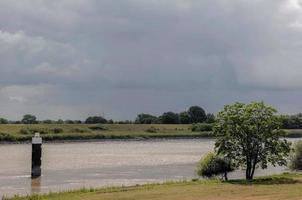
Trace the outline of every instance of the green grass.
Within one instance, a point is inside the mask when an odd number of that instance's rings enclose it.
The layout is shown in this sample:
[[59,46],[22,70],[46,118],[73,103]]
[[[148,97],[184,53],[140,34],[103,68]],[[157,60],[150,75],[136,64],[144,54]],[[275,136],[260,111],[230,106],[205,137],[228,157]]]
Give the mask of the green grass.
[[191,125],[167,125],[155,124],[151,125],[143,124],[111,124],[97,125],[75,124],[41,124],[31,125],[11,124],[6,125],[0,125],[0,141],[5,142],[12,142],[29,141],[35,132],[40,132],[44,140],[48,141],[59,140],[78,140],[101,139],[135,139],[158,138],[163,138],[204,137],[211,137],[211,132],[191,132]]
[[[191,125],[187,125],[145,124],[110,124],[98,125],[76,124],[38,124],[34,125],[12,124],[8,124],[6,125],[0,125],[0,142],[20,142],[29,141],[35,132],[40,132],[45,141],[64,140],[79,140],[102,139],[145,139],[168,138],[200,138],[213,137],[211,131],[195,132],[191,132]],[[295,130],[286,130],[287,137],[302,137],[302,129],[297,129]]]
[[126,187],[105,188],[97,189],[83,189],[76,191],[72,191],[60,193],[52,193],[44,195],[35,195],[24,197],[17,196],[8,200],[54,200],[58,199],[63,200],[71,199],[76,200],[96,200],[100,199],[105,200],[135,200],[139,199],[150,200],[197,200],[201,199],[208,200],[275,200],[294,200],[301,199],[302,193],[302,174],[283,174],[274,176],[260,177],[253,181],[239,180],[224,182],[218,180],[208,181],[195,181],[173,182],[161,184],[151,184]]

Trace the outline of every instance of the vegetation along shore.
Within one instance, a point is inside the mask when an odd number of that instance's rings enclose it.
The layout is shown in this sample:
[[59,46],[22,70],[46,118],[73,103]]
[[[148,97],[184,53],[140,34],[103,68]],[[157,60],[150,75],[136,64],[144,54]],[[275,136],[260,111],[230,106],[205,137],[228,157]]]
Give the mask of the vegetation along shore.
[[[182,138],[210,138],[214,137],[211,124],[0,124],[0,142],[5,143],[22,142],[26,142],[30,141],[35,132],[39,132],[45,141],[67,141],[82,140],[127,139],[141,139]],[[302,129],[285,129],[286,137],[302,137]]]
[[3,197],[3,200],[51,200],[58,199],[63,200],[67,199],[80,200],[90,200],[101,199],[105,200],[128,199],[142,199],[146,200],[150,199],[155,200],[195,200],[199,199],[216,200],[241,200],[245,199],[254,200],[260,200],[264,199],[269,200],[293,200],[300,199],[302,195],[302,174],[283,174],[273,176],[259,177],[253,180],[231,180],[227,181],[215,180],[198,180],[175,182],[169,182],[161,184],[151,184],[123,187],[119,187],[95,189],[84,189],[66,192],[56,193],[52,193],[41,195],[33,195],[21,197],[17,196],[10,198]]

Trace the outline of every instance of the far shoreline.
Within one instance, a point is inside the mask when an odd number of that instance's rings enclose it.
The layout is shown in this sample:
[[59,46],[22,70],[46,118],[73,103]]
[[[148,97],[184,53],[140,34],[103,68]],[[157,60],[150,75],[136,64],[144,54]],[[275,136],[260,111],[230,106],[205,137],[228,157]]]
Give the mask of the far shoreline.
[[[52,140],[43,140],[43,144],[63,144],[82,143],[86,143],[105,142],[129,142],[150,141],[158,142],[156,141],[173,140],[194,140],[192,139],[201,140],[203,139],[208,140],[215,140],[215,137],[193,136],[195,137],[190,136],[184,137],[176,137],[172,136],[170,137],[157,137],[151,138],[153,137],[145,138],[123,138],[125,139],[117,138],[113,138],[93,139],[72,139]],[[25,141],[0,141],[0,145],[14,145],[21,144],[19,145],[26,144],[31,144],[31,140],[27,140]],[[284,139],[302,139],[302,137],[284,137]]]
[[[170,137],[147,137],[127,138],[123,138],[125,139],[119,138],[113,138],[93,139],[74,139],[50,140],[43,140],[43,143],[46,144],[55,144],[74,143],[84,143],[103,142],[111,142],[109,141],[115,142],[117,141],[122,142],[126,142],[145,141],[152,141],[171,140],[182,140],[201,139],[215,139],[215,137],[209,137],[199,136],[190,137],[192,136],[182,137],[172,136]],[[24,141],[0,141],[0,145],[4,145],[23,144],[31,144],[31,140],[26,140]]]

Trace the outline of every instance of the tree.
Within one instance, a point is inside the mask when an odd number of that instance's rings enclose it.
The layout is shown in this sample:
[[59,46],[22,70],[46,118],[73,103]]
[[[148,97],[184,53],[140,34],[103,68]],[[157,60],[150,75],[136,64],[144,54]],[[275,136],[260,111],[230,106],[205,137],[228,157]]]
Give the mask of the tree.
[[85,120],[86,125],[87,124],[92,124],[103,123],[107,123],[107,120],[101,116],[91,116],[89,117]]
[[290,158],[289,168],[292,170],[302,170],[302,142],[301,140],[296,143],[295,142],[294,150]]
[[182,124],[190,124],[191,123],[191,119],[189,113],[187,112],[181,112],[179,115],[181,125]]
[[214,123],[215,121],[215,115],[211,113],[208,113],[206,116],[206,121],[204,122],[209,123]]
[[62,119],[58,119],[56,123],[59,124],[64,124],[64,121]]
[[9,123],[7,119],[1,118],[0,119],[0,124],[8,124]]
[[179,124],[180,120],[179,119],[179,115],[177,113],[169,112],[165,112],[167,113],[163,113],[161,117],[162,124]]
[[228,180],[228,178],[227,173],[232,171],[234,170],[232,166],[230,161],[225,158],[219,156],[213,153],[210,153],[205,156],[205,157],[201,159],[197,165],[197,167],[196,171],[199,176],[210,178],[220,175],[226,180]]
[[45,124],[53,124],[55,122],[49,119],[46,120],[43,120],[42,123]]
[[135,123],[140,124],[153,124],[158,122],[158,121],[157,117],[149,114],[141,113],[143,114],[139,114],[136,119],[135,122]]
[[280,117],[282,121],[282,128],[287,129],[301,129],[302,127],[302,116],[300,112],[299,114],[295,115],[287,116],[289,115],[281,115]]
[[22,121],[20,121],[24,124],[37,124],[38,122],[37,123],[37,118],[33,115],[29,114],[25,114],[27,115],[24,115]]
[[282,166],[288,164],[286,159],[290,152],[290,143],[284,139],[280,139],[285,133],[279,129],[281,124],[279,118],[274,114],[277,112],[273,107],[267,106],[262,102],[255,102],[250,104],[237,103],[225,106],[223,111],[219,112],[214,127],[214,133],[216,137],[215,147],[218,153],[224,155],[233,162],[236,167],[243,166],[246,170],[246,179],[253,179],[255,170],[258,166],[263,169],[267,168],[269,162],[274,166],[278,165]]
[[205,121],[206,119],[206,115],[205,110],[198,106],[193,106],[189,108],[188,112],[190,116],[192,124],[193,123],[200,123]]

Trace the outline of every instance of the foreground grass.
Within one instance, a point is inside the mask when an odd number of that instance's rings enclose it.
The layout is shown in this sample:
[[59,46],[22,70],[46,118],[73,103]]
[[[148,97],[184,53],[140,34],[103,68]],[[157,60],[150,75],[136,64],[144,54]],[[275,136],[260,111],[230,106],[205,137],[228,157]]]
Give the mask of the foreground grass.
[[250,182],[244,180],[228,181],[229,182],[213,181],[179,182],[160,184],[154,184],[129,187],[106,188],[100,189],[83,189],[78,191],[74,191],[62,193],[53,193],[46,195],[36,195],[24,197],[16,197],[8,200],[53,200],[57,199],[64,200],[70,199],[79,200],[96,200],[100,199],[105,200],[130,200],[134,199],[155,200],[196,200],[200,199],[207,200],[269,200],[294,200],[301,199],[302,195],[302,174],[282,174],[284,175],[262,177]]
[[[45,141],[62,140],[79,140],[102,139],[137,139],[160,138],[198,138],[213,137],[212,133],[208,131],[202,132],[191,132],[191,125],[184,125],[148,124],[105,124],[101,125],[73,124],[41,124],[33,125],[11,124],[6,125],[0,125],[0,142],[17,142],[30,141],[35,131],[36,132],[40,132]],[[302,137],[302,129],[296,129],[294,130],[286,130],[287,137]]]

